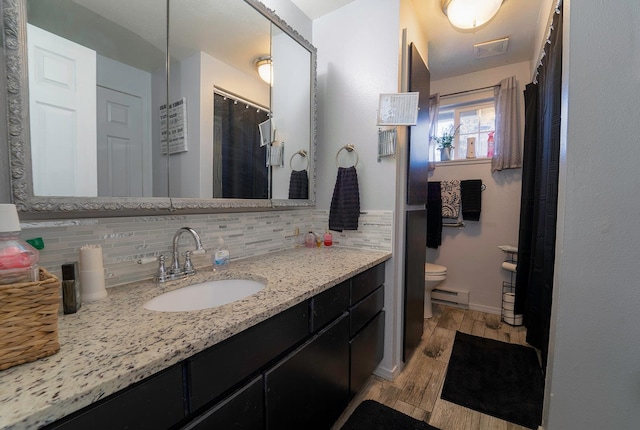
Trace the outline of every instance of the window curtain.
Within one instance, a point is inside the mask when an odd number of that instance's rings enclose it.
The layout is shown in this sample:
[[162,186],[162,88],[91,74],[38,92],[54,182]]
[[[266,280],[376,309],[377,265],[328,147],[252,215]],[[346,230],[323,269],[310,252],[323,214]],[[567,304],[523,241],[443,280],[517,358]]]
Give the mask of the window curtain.
[[501,81],[494,89],[496,115],[495,118],[495,148],[491,163],[491,170],[492,172],[523,167],[520,146],[520,131],[518,110],[518,90],[516,77],[512,76]]
[[433,138],[436,134],[438,114],[439,109],[440,105],[440,93],[435,94],[430,96],[429,101],[429,132],[428,155],[429,153],[428,170],[435,170],[436,163],[435,162],[435,154],[437,143]]
[[524,154],[516,282],[515,313],[523,315],[523,322],[527,329],[526,341],[541,351],[542,368],[546,370],[551,312],[555,253],[560,144],[562,59],[562,5],[560,0],[552,22],[552,29],[543,54],[543,58],[537,70],[537,82],[528,84],[525,91],[525,129]]

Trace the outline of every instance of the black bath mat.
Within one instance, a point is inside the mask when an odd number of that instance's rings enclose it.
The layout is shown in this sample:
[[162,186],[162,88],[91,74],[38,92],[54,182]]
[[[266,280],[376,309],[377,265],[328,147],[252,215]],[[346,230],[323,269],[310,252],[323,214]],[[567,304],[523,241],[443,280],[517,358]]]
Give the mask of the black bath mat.
[[365,400],[357,407],[344,425],[340,430],[439,430],[422,421],[417,420],[411,417],[375,401],[371,400]]
[[444,400],[529,428],[536,428],[541,423],[544,381],[535,350],[530,347],[502,342],[457,332],[441,396]]

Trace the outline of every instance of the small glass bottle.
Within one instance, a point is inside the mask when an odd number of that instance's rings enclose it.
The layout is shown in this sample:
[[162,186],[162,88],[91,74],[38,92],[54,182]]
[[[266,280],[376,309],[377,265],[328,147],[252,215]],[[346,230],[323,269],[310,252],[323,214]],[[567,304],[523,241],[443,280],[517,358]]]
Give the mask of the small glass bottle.
[[327,230],[324,235],[324,245],[325,247],[332,246],[332,234]]
[[316,238],[315,234],[311,231],[309,231],[305,237],[305,247],[310,248],[316,247]]

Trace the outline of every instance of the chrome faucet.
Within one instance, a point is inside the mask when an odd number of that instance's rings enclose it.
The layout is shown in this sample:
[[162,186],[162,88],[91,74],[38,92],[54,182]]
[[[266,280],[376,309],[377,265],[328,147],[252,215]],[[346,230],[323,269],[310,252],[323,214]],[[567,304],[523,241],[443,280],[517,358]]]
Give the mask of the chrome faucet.
[[[171,279],[176,279],[197,273],[191,262],[191,255],[205,253],[206,251],[202,245],[201,240],[197,232],[193,229],[189,227],[182,227],[175,232],[173,239],[173,247],[172,251],[173,255],[173,260],[169,272]],[[178,242],[181,234],[185,232],[189,232],[194,239],[197,248],[193,251],[189,251],[185,252],[185,263],[181,267],[179,259]]]

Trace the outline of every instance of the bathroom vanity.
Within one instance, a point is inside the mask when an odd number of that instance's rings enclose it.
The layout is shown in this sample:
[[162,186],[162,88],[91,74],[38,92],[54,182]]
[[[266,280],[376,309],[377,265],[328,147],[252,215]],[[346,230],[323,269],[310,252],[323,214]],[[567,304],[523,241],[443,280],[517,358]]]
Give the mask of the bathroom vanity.
[[[190,279],[159,285],[152,282],[142,282],[109,289],[109,296],[102,301],[84,305],[77,314],[60,315],[59,328],[61,350],[55,355],[0,372],[0,428],[20,429],[29,428],[65,429],[170,428],[232,428],[330,428],[382,359],[384,339],[384,265],[391,255],[387,252],[332,247],[288,250],[232,262],[231,268],[221,274],[203,270]],[[221,278],[251,278],[267,284],[263,290],[247,298],[215,308],[185,312],[158,312],[144,309],[142,304],[159,294],[194,283]]]

